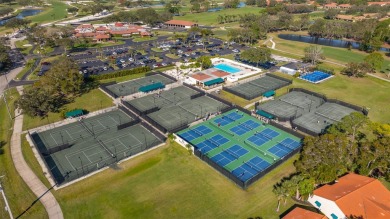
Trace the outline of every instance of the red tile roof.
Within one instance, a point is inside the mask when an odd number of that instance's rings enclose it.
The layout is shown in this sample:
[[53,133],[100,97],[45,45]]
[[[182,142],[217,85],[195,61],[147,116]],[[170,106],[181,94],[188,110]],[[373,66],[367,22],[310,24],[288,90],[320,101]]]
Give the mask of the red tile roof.
[[93,37],[97,34],[93,32],[87,32],[85,33],[78,33],[74,36],[79,37]]
[[96,39],[109,39],[111,36],[108,34],[98,34],[100,35],[96,35]]
[[350,215],[361,216],[366,219],[381,219],[390,218],[390,191],[385,188],[381,182],[375,179],[351,173],[340,178],[339,181],[332,185],[326,185],[314,191],[315,195],[334,201],[347,217]]
[[283,219],[325,219],[328,218],[324,215],[314,212],[301,208],[297,207],[295,208],[282,218]]
[[366,4],[371,5],[385,5],[390,4],[390,2],[388,1],[386,2],[369,2]]
[[192,74],[191,77],[199,81],[203,81],[203,80],[211,78],[212,77],[208,75],[203,73],[195,73],[197,74]]
[[115,25],[116,27],[120,27],[124,26],[124,24],[119,22],[116,22]]
[[128,29],[126,30],[110,30],[110,33],[113,34],[120,34],[118,35],[124,34],[128,34],[139,33],[139,30],[135,29]]
[[213,72],[210,74],[214,75],[218,77],[222,77],[230,75],[229,73],[222,71],[218,70]]
[[96,28],[96,31],[103,31],[107,30],[107,27],[103,26],[100,26]]
[[178,25],[191,26],[196,24],[196,23],[188,21],[178,20],[171,20],[166,22],[165,23],[165,24]]

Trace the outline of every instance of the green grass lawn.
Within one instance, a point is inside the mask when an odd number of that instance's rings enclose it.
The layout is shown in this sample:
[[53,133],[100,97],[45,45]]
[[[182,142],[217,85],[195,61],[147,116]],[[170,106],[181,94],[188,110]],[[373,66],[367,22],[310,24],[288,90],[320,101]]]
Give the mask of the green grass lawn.
[[32,45],[30,46],[24,46],[25,44],[29,44],[29,41],[27,40],[19,40],[21,41],[17,41],[16,40],[15,45],[20,52],[25,55],[29,54],[30,50],[34,47]]
[[212,12],[192,13],[194,14],[188,13],[183,16],[177,17],[174,19],[191,21],[199,23],[201,25],[220,25],[224,26],[230,24],[218,24],[217,17],[220,15],[241,15],[245,14],[252,13],[256,14],[264,10],[264,8],[254,7],[247,6],[247,7],[236,9],[226,9],[216,12]]
[[32,66],[35,61],[35,59],[31,59],[27,61],[25,66],[22,70],[22,71],[19,72],[15,79],[18,80],[28,71],[30,70]]
[[[13,121],[9,117],[3,100],[0,101],[0,116],[1,120],[0,125],[0,138],[2,153],[0,153],[0,175],[5,175],[5,177],[1,179],[2,185],[14,217],[16,217],[31,205],[35,201],[36,197],[30,190],[18,174],[13,163],[10,152],[10,145],[9,143],[12,132]],[[43,206],[39,201],[24,215],[24,218],[47,218],[47,215]],[[14,110],[13,103],[18,96],[16,89],[11,89],[7,94],[8,103],[13,117]],[[8,214],[3,208],[0,208],[0,218],[4,218],[8,218]],[[7,215],[6,217],[2,215]]]
[[60,1],[56,0],[49,0],[48,3],[52,4],[49,7],[49,8],[44,11],[40,13],[35,16],[29,17],[27,18],[30,20],[34,23],[45,23],[57,20],[63,19],[68,15],[66,10],[68,6],[64,3]]
[[157,40],[157,37],[135,37],[134,39],[133,37],[133,42],[143,42],[148,41]]
[[[77,108],[80,108],[92,112],[104,108],[108,107],[113,106],[112,99],[98,89],[95,89],[75,99],[74,102],[68,104],[64,106],[65,109],[70,110]],[[49,113],[47,118],[43,118],[37,117],[32,118],[32,117],[25,115],[23,123],[23,130],[26,130],[44,125],[62,120],[61,113]]]
[[166,56],[172,59],[179,59],[179,57],[177,55],[173,54],[166,54]]
[[[283,212],[294,204],[293,200],[288,200],[286,205],[281,205],[280,212],[276,212],[277,201],[276,197],[272,192],[272,186],[283,177],[293,173],[295,169],[292,163],[297,156],[288,160],[283,164],[252,185],[247,191],[243,190],[202,161],[190,154],[185,149],[175,143],[171,145],[167,145],[120,164],[118,169],[108,169],[91,177],[59,190],[52,191],[61,205],[65,218],[124,218],[128,217],[135,218],[245,218],[259,216],[266,218],[279,218],[279,214]],[[36,160],[31,164],[38,173],[42,177]],[[30,152],[29,157],[33,156]]]
[[[320,84],[314,84],[298,79],[293,79],[293,83],[290,87],[281,88],[282,92],[286,93],[288,88],[293,87],[299,87],[311,90],[320,93],[325,94],[327,97],[337,99],[361,106],[369,108],[369,112],[368,117],[372,120],[378,122],[389,122],[390,120],[389,99],[390,83],[382,80],[371,77],[359,78],[353,78],[338,74],[334,77]],[[284,77],[293,78],[281,73],[276,74]]]
[[118,40],[115,42],[110,42],[112,41],[107,42],[97,43],[81,44],[77,44],[73,47],[76,48],[95,48],[111,46],[122,45],[125,43],[123,40]]

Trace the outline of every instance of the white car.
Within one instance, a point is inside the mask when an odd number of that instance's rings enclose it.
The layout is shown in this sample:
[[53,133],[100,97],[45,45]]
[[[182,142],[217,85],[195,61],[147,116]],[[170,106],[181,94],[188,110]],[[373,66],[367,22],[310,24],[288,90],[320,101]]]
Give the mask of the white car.
[[121,63],[125,63],[125,60],[121,59],[120,61]]
[[167,64],[163,62],[163,63],[160,64],[163,66],[167,66]]
[[134,59],[130,57],[128,60],[131,62],[135,60]]
[[197,42],[196,45],[201,46],[204,44],[201,42]]
[[181,50],[176,51],[181,54],[182,53],[184,52]]
[[124,63],[123,65],[122,63],[122,67],[126,67],[128,65]]
[[103,67],[103,69],[105,72],[108,68],[107,67]]

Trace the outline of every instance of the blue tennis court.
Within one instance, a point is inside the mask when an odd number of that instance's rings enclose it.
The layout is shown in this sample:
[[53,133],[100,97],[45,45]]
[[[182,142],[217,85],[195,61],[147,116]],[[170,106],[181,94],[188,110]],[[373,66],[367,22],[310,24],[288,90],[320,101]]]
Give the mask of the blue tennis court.
[[250,120],[248,120],[243,123],[242,124],[246,127],[252,129],[254,129],[261,126],[261,124],[257,122]]
[[227,114],[224,116],[231,120],[235,121],[241,118],[242,117],[244,116],[236,112],[232,112],[232,113]]
[[249,152],[249,151],[245,149],[238,145],[235,145],[225,150],[227,152],[233,156],[238,159],[239,158]]
[[196,145],[196,146],[201,152],[205,154],[210,151],[218,147],[218,146],[214,144],[210,141],[208,140],[206,140],[202,142]]
[[182,138],[188,142],[189,142],[201,136],[202,135],[200,135],[194,131],[192,130],[188,130],[188,131],[179,135]]
[[260,146],[269,141],[270,139],[267,138],[257,133],[257,134],[254,135],[247,139],[249,140],[249,141],[253,143],[257,146]]
[[258,171],[254,169],[250,166],[247,164],[245,163],[240,166],[232,171],[232,174],[239,178],[240,179],[245,182],[254,176],[258,174]]
[[279,134],[279,133],[271,129],[268,128],[264,130],[259,133],[266,137],[270,139],[272,139],[278,136]]
[[225,151],[222,152],[212,157],[211,160],[212,160],[222,167],[228,164],[236,159],[238,159],[227,152]]
[[217,124],[223,126],[230,124],[230,123],[234,121],[227,119],[229,118],[223,117],[220,118],[218,118],[215,120],[213,121]]
[[288,154],[293,150],[289,148],[280,143],[279,143],[269,149],[268,151],[273,154],[281,158]]
[[231,131],[238,135],[242,135],[250,131],[252,131],[244,126],[238,125],[234,127],[229,130]]
[[199,134],[204,135],[208,134],[209,133],[213,131],[207,127],[203,125],[201,125],[194,129],[193,130]]
[[226,143],[230,141],[221,135],[219,134],[218,134],[214,136],[209,139],[210,140],[213,142],[215,142],[218,146],[221,145],[225,144]]
[[207,134],[213,131],[207,127],[203,125],[200,126],[194,129],[188,129],[190,130],[186,132],[179,135],[181,137],[188,142],[193,140],[197,138]]
[[270,166],[270,163],[269,163],[261,158],[257,156],[248,161],[248,163],[252,166],[256,168],[254,169],[261,170],[258,172],[261,172]]
[[291,149],[294,150],[300,147],[301,143],[290,138],[288,138],[284,139],[281,143],[282,144],[285,146],[286,146]]

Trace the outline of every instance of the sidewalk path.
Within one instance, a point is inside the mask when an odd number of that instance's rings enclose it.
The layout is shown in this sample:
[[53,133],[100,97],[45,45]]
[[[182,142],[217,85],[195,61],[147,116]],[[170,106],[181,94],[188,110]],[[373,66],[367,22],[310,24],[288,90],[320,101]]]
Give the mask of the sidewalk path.
[[[17,108],[15,111],[15,117],[13,133],[11,139],[11,155],[16,169],[19,174],[28,186],[33,192],[36,196],[40,198],[41,203],[43,204],[50,219],[64,219],[63,214],[61,209],[57,201],[50,191],[46,187],[39,179],[27,164],[24,159],[21,147],[21,137],[23,121],[23,114],[19,114],[19,110]],[[22,87],[17,87],[19,93],[22,93]]]

